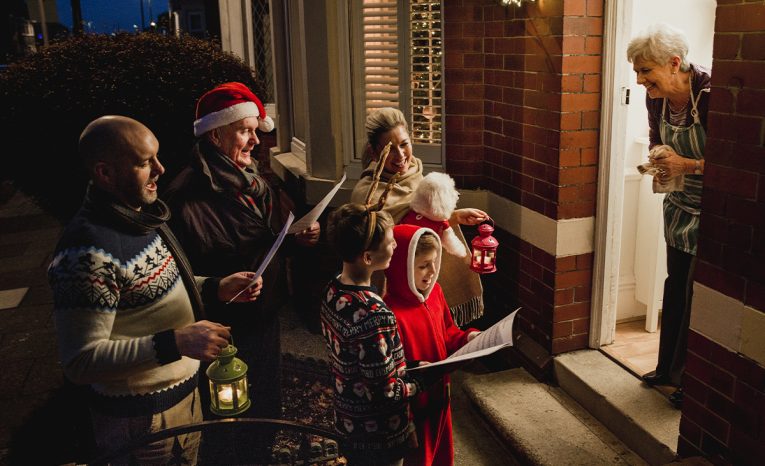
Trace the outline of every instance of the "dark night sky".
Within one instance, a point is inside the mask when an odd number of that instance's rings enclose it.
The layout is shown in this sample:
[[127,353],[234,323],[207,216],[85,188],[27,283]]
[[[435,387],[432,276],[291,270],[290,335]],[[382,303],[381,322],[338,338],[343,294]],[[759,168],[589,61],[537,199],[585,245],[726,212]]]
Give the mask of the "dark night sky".
[[[114,0],[110,1],[98,0],[81,0],[81,8],[86,32],[105,33],[110,33],[116,30],[132,31],[134,23],[140,26],[141,18],[141,1],[143,1],[145,23],[147,27],[151,19],[149,13],[150,9],[154,20],[156,20],[159,13],[167,11],[168,7],[168,0]],[[72,23],[71,0],[57,0],[59,21],[71,30]]]

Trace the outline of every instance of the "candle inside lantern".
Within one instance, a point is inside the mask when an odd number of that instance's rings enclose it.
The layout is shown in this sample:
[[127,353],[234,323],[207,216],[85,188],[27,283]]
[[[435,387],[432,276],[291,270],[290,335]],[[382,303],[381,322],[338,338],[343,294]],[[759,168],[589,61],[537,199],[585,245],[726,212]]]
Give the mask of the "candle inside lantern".
[[493,255],[492,254],[482,255],[479,250],[474,255],[474,261],[480,263],[484,265],[489,265],[491,264],[493,259]]
[[[221,403],[229,404],[233,404],[233,390],[232,386],[228,385],[224,385],[219,388],[218,394],[218,398]],[[242,397],[243,393],[241,389],[237,389],[236,392],[238,402],[241,403],[244,401]]]

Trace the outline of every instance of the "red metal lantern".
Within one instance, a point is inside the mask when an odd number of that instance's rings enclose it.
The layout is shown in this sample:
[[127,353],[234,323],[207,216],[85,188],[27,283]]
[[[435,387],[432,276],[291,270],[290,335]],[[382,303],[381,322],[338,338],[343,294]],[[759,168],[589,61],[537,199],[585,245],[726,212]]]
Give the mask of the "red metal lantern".
[[479,236],[476,236],[471,242],[472,252],[471,265],[471,269],[476,272],[481,274],[488,273],[492,273],[496,271],[496,254],[499,243],[491,234],[494,230],[493,225],[493,220],[491,219],[492,225],[485,223],[481,224],[478,228]]

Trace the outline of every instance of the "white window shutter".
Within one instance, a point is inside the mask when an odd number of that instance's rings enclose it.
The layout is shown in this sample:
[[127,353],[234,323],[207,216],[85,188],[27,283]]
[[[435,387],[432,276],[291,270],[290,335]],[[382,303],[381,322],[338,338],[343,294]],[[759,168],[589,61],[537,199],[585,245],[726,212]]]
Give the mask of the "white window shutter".
[[382,107],[400,107],[399,90],[399,41],[397,0],[364,0],[362,12],[363,37],[364,97],[366,112]]

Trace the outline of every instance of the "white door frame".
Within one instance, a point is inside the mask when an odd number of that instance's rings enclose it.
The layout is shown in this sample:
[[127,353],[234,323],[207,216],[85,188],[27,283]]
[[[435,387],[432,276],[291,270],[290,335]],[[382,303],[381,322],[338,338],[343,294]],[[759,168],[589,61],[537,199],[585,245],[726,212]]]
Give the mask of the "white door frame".
[[624,170],[624,155],[627,113],[626,104],[623,99],[628,76],[624,76],[626,67],[618,65],[626,60],[625,51],[631,32],[632,0],[605,0],[603,42],[601,119],[597,204],[595,223],[594,256],[591,301],[591,317],[589,347],[596,348],[612,343],[614,339],[618,290],[619,266],[624,190],[623,176]]

